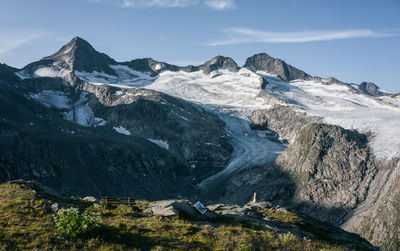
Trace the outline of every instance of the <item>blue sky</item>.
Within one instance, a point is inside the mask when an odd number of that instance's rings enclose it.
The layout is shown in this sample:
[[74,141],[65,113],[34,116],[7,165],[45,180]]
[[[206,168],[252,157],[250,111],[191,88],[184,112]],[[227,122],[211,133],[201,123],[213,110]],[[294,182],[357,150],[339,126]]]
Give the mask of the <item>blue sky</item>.
[[256,53],[265,52],[272,56],[280,58],[312,75],[324,77],[333,76],[343,81],[359,83],[363,81],[373,81],[383,89],[400,93],[400,62],[400,0],[371,1],[367,0],[245,0],[48,0],[0,0],[0,62],[19,67],[53,53],[75,36],[79,36],[87,40],[98,50],[107,54],[118,61],[122,61],[145,57],[152,57],[157,60],[183,65],[188,64],[200,64],[217,55],[230,56],[241,66],[246,58]]

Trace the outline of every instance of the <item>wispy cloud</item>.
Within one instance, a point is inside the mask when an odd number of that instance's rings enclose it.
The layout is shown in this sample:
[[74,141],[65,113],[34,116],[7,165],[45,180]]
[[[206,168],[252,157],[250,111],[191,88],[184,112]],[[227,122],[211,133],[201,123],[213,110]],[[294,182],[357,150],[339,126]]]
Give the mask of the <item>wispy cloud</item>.
[[88,0],[88,2],[93,3],[101,3],[122,8],[144,9],[153,8],[183,8],[196,5],[203,3],[208,7],[215,10],[220,10],[235,9],[236,7],[234,0]]
[[205,0],[204,2],[206,6],[215,10],[222,10],[235,9],[236,7],[236,6],[233,0]]
[[2,29],[1,34],[3,34],[0,38],[0,54],[3,54],[13,50],[23,45],[33,41],[40,38],[44,37],[47,33],[43,31],[22,31],[17,30],[9,31],[3,31]]
[[133,8],[137,9],[154,8],[180,8],[187,7],[193,5],[198,4],[199,0],[89,0],[89,2],[94,3],[104,3],[108,4],[122,8]]
[[250,43],[294,43],[305,42],[322,41],[342,39],[376,37],[390,37],[399,35],[399,32],[381,31],[374,31],[367,29],[330,30],[314,30],[290,32],[275,32],[256,30],[245,28],[228,28],[221,31],[226,34],[226,38],[219,40],[207,43],[207,45],[212,46],[226,45]]

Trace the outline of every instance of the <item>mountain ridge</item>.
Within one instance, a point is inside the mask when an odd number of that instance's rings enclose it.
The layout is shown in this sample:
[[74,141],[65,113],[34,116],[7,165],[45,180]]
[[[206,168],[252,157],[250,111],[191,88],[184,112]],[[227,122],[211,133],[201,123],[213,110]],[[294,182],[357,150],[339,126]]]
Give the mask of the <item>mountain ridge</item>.
[[[79,37],[74,37],[70,42],[60,48],[57,52],[38,61],[28,64],[21,69],[29,72],[32,76],[34,72],[32,68],[44,65],[51,65],[58,61],[62,61],[54,65],[59,69],[68,69],[71,71],[79,70],[77,71],[91,72],[95,71],[99,72],[103,72],[110,75],[116,75],[115,70],[109,67],[109,65],[124,65],[129,67],[133,70],[141,72],[149,72],[153,77],[166,70],[192,72],[202,70],[206,75],[217,69],[225,69],[235,71],[245,68],[255,72],[259,70],[275,75],[286,81],[315,79],[325,83],[329,83],[333,80],[349,86],[351,89],[351,84],[345,83],[331,77],[329,77],[327,82],[319,77],[314,77],[278,58],[274,58],[264,52],[255,54],[247,58],[243,66],[240,68],[232,58],[223,56],[216,56],[202,64],[197,66],[190,65],[186,66],[179,66],[160,61],[155,60],[151,58],[139,58],[128,61],[118,62],[107,55],[99,52],[94,49],[92,45],[84,39]],[[360,86],[362,83],[357,85],[359,90],[373,96],[380,96],[384,95],[374,83],[372,83],[377,88],[371,87],[375,91],[368,91]],[[66,62],[65,57],[65,52],[70,60],[78,56],[79,61]],[[74,53],[77,49],[78,55]],[[371,82],[362,82],[366,84]]]

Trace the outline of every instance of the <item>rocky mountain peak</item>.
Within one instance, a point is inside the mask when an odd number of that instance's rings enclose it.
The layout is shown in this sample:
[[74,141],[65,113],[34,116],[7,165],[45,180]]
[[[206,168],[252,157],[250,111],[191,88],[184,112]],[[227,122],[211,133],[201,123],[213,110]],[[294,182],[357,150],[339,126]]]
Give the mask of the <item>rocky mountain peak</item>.
[[228,57],[221,56],[217,56],[212,59],[208,61],[199,67],[205,74],[208,74],[213,71],[220,69],[227,69],[233,72],[237,72],[239,68],[235,61],[232,58]]
[[62,46],[60,50],[48,58],[51,58],[55,56],[65,55],[65,54],[73,56],[77,54],[83,54],[81,53],[88,54],[92,54],[96,53],[96,50],[85,40],[79,37],[74,37],[70,42],[63,46]]
[[95,71],[102,72],[113,75],[115,74],[113,70],[108,66],[111,64],[116,64],[116,62],[108,56],[95,50],[92,45],[85,40],[79,37],[74,37],[69,43],[65,45],[53,55],[46,57],[42,60],[50,60],[55,67],[72,70],[91,72]]
[[248,69],[252,71],[264,71],[276,75],[286,82],[297,79],[303,79],[301,80],[309,79],[311,76],[304,72],[288,64],[284,61],[280,59],[272,57],[265,53],[259,53],[247,58],[245,63],[243,67]]
[[362,91],[363,91],[367,94],[373,96],[379,96],[383,95],[383,94],[378,86],[371,82],[362,82],[359,86]]

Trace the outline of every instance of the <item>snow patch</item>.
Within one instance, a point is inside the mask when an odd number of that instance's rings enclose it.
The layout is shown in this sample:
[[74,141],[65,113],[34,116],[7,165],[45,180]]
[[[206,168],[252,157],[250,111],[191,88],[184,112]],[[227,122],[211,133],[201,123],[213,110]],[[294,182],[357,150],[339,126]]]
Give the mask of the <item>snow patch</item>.
[[24,71],[26,70],[20,70],[22,71],[15,72],[16,77],[17,76],[22,80],[29,78],[30,78],[30,75],[29,74]]
[[92,84],[108,84],[113,86],[125,88],[128,87],[135,87],[137,88],[145,86],[152,83],[157,77],[151,77],[149,73],[145,73],[133,70],[127,66],[123,65],[108,65],[115,71],[116,75],[110,75],[103,72],[96,72],[98,71],[88,72],[74,71],[75,75],[82,80]]
[[48,90],[44,90],[40,93],[30,93],[30,97],[34,99],[42,104],[47,107],[52,107],[60,109],[70,108],[69,101],[69,100],[65,95],[63,92],[57,91]]
[[95,117],[94,119],[95,123],[94,126],[96,127],[101,126],[105,126],[107,123],[108,122],[103,119],[98,117]]
[[148,140],[156,144],[162,148],[167,149],[165,150],[169,150],[169,146],[168,142],[161,140],[157,140],[148,138]]
[[121,126],[117,126],[119,127],[113,127],[113,129],[117,132],[121,134],[127,135],[131,135],[131,133],[125,128]]
[[161,69],[162,67],[163,66],[159,63],[157,64],[156,64],[154,69],[157,71]]

